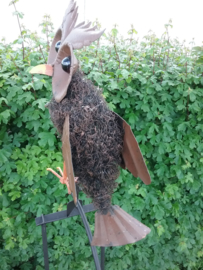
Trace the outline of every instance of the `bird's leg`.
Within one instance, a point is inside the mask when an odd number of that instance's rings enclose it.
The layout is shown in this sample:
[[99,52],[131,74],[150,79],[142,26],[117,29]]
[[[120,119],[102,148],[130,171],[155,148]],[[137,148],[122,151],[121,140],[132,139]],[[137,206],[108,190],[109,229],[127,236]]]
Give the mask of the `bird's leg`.
[[[67,173],[66,169],[65,162],[64,163],[63,172],[60,167],[57,167],[57,168],[59,171],[61,175],[61,176],[52,169],[51,168],[47,168],[48,171],[52,172],[55,176],[59,178],[59,179],[62,184],[66,184],[68,190],[68,194],[71,194],[71,192],[68,179]],[[76,177],[75,177],[75,181],[76,183],[78,178]]]

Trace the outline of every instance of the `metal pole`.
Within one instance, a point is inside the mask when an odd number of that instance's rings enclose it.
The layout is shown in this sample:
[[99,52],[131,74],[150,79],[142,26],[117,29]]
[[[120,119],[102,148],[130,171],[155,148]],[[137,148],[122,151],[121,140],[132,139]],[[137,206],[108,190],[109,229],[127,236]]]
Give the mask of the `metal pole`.
[[77,207],[82,219],[83,223],[85,227],[86,232],[88,236],[89,241],[93,256],[96,268],[96,270],[101,270],[101,268],[98,256],[97,251],[95,246],[91,246],[92,238],[92,236],[90,228],[86,217],[82,207],[79,200],[77,202]]
[[101,247],[101,270],[105,270],[105,247]]
[[104,270],[105,256],[105,247],[101,247],[101,265],[98,256],[97,251],[95,246],[91,246],[92,239],[92,235],[87,219],[85,215],[86,212],[91,212],[96,210],[93,204],[82,206],[80,201],[78,199],[76,207],[73,201],[69,202],[67,206],[67,210],[59,212],[46,215],[44,216],[42,213],[41,217],[36,218],[36,224],[37,226],[41,225],[42,231],[43,248],[44,260],[45,270],[49,270],[48,246],[47,241],[46,227],[46,223],[48,223],[78,215],[80,215],[82,219],[89,241],[96,268],[96,270]]
[[[46,224],[43,224],[41,225],[42,231],[43,246],[44,260],[45,270],[49,270],[49,266],[48,251],[47,239],[46,228]],[[42,214],[42,219],[44,223],[44,217]]]

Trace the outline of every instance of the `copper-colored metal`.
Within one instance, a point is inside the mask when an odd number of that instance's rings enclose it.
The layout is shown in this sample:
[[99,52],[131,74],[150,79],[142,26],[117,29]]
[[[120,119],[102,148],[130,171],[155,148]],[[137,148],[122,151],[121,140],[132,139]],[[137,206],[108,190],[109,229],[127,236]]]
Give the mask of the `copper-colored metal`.
[[66,9],[62,24],[61,29],[62,27],[62,37],[61,41],[63,42],[65,39],[69,34],[74,27],[78,17],[78,7],[76,7],[76,2],[73,0],[71,0],[67,9]]
[[60,41],[62,36],[62,32],[61,28],[59,28],[56,33],[51,45],[48,57],[48,59],[47,63],[49,64],[53,64],[55,61],[57,54],[56,50],[55,49],[55,44],[59,41]]
[[[79,49],[83,47],[89,45],[96,40],[103,34],[104,30],[100,31],[95,31],[96,27],[90,28],[91,22],[86,24],[83,22],[79,24],[75,27],[76,22],[78,17],[78,7],[76,7],[76,2],[73,0],[71,0],[67,9],[65,13],[61,27],[57,31],[51,45],[48,58],[48,64],[52,64],[54,68],[45,69],[44,65],[40,66],[40,68],[32,69],[31,73],[38,73],[53,76],[52,85],[52,89],[55,100],[59,102],[64,98],[67,92],[68,87],[73,75],[77,70],[79,66],[78,61],[75,56],[73,52],[74,49]],[[61,61],[66,57],[70,57],[71,61],[70,74],[64,71],[61,66]],[[59,41],[61,41],[61,45],[59,49],[58,54],[55,50],[55,44]]]
[[89,46],[92,42],[96,40],[104,33],[105,29],[101,31],[95,31],[95,27],[91,27],[93,28],[74,28],[67,37],[64,42],[66,44],[71,44],[73,47],[73,49],[80,49],[85,46]]
[[[73,75],[77,70],[79,66],[78,62],[73,52],[74,49],[79,49],[90,44],[97,39],[103,34],[104,30],[100,31],[95,31],[96,27],[90,28],[91,22],[86,24],[84,22],[79,24],[75,27],[78,16],[76,4],[75,0],[71,0],[65,14],[61,27],[57,31],[51,46],[48,59],[48,63],[53,64],[54,68],[54,74],[52,82],[52,88],[54,97],[57,102],[60,102],[65,96],[67,92],[68,87]],[[71,57],[71,64],[70,73],[64,72],[61,66],[61,61],[66,57]],[[57,54],[55,51],[55,43],[61,39],[61,46]]]
[[[67,92],[68,86],[72,78],[72,76],[79,66],[78,62],[75,56],[74,55],[73,50],[71,45],[69,46],[64,44],[59,51],[56,60],[54,64],[54,74],[52,80],[52,89],[54,97],[57,102],[60,102],[65,96]],[[62,68],[61,65],[62,60],[66,57],[70,57],[69,56],[71,57],[71,64],[70,73],[65,72]]]
[[123,145],[123,149],[122,153],[123,159],[125,164],[122,166],[125,170],[127,168],[135,177],[139,177],[147,186],[151,183],[151,179],[146,165],[144,161],[143,157],[138,144],[134,135],[130,127],[125,120],[115,113],[114,113],[120,120],[123,126],[125,132],[124,136]]
[[84,25],[85,25],[85,21],[84,21],[80,23],[75,26],[74,28],[78,28]]
[[146,226],[128,214],[119,207],[115,205],[106,215],[102,215],[102,214],[97,212],[95,215],[95,231],[93,239],[91,245],[98,246],[118,246],[136,242],[146,237],[146,235],[150,233],[151,229]]
[[[78,16],[78,9],[74,0],[71,0],[65,15],[61,26],[56,33],[50,49],[48,63],[53,65],[41,65],[31,70],[31,73],[40,73],[52,76],[52,88],[54,97],[57,103],[62,101],[66,95],[70,83],[73,75],[79,67],[78,62],[73,52],[74,49],[78,49],[89,45],[103,34],[104,30],[100,31],[96,31],[96,27],[91,27],[91,23],[86,24],[83,22],[75,26]],[[100,212],[96,213],[95,226],[95,232],[92,245],[103,246],[114,246],[123,245],[136,242],[145,237],[151,231],[148,227],[141,223],[117,206],[110,206],[110,201],[109,199],[108,209],[99,209]],[[140,177],[143,182],[148,185],[151,181],[149,174],[137,142],[129,125],[119,116],[116,114],[116,121],[123,126],[125,133],[123,141],[123,150],[122,154],[123,158],[123,167],[128,169],[135,177]],[[67,115],[63,126],[62,145],[62,150],[70,188],[75,204],[77,203],[77,195],[73,170],[69,131],[69,115]],[[69,57],[68,69],[64,71],[61,65],[62,59]],[[55,52],[55,45],[59,40],[62,43],[58,43]]]
[[61,175],[60,175],[57,173],[51,168],[47,168],[47,171],[49,171],[54,174],[57,178],[59,178],[61,184],[66,184],[68,190],[68,194],[71,194],[71,189],[70,191],[69,184],[67,174],[65,165],[65,161],[64,163],[64,167],[63,172],[60,167],[57,167],[57,168],[59,171]]
[[75,205],[77,202],[77,195],[75,182],[73,170],[72,161],[71,149],[69,137],[69,116],[68,114],[65,120],[63,128],[62,143],[62,147],[63,157],[65,164],[66,171],[68,178],[70,189],[72,193]]
[[85,24],[75,27],[76,28],[81,28],[82,29],[89,28],[91,24],[91,22],[86,23],[88,24],[83,23]]
[[34,74],[42,74],[50,76],[54,75],[53,74],[53,67],[51,65],[47,64],[41,64],[43,65],[39,65],[32,68],[29,73]]
[[62,30],[62,35],[61,42],[67,45],[72,45],[73,49],[79,49],[83,47],[83,46],[87,46],[91,44],[92,42],[96,40],[102,35],[105,30],[99,31],[95,31],[96,27],[94,27],[90,28],[91,22],[89,22],[86,24],[83,22],[79,24],[75,27],[76,22],[78,17],[78,7],[76,6],[76,2],[73,0],[71,0],[65,14],[61,28]]

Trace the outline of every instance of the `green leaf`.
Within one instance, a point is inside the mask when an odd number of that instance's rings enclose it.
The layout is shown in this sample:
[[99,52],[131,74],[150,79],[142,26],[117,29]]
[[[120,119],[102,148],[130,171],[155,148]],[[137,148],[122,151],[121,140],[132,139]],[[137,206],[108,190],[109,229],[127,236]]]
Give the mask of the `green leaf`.
[[108,106],[110,110],[114,111],[115,107],[116,108],[114,104],[111,102],[107,104],[109,105]]
[[189,94],[190,97],[190,99],[193,103],[196,99],[196,96],[193,90],[191,93],[190,91],[190,96]]
[[6,98],[1,97],[0,100],[0,104],[1,106],[2,102],[6,102],[4,103],[8,104],[8,102]]
[[45,109],[45,105],[48,101],[48,99],[44,98],[40,98],[42,99],[39,99],[33,102],[32,105],[34,106],[38,104],[38,108],[39,108],[44,111]]
[[8,159],[11,155],[11,153],[4,149],[1,149],[0,152],[0,164],[2,164],[8,161]]
[[46,145],[53,146],[56,140],[55,136],[52,134],[48,132],[40,132],[42,133],[38,133],[40,134],[38,135],[40,139],[38,143],[39,143],[40,146],[45,147]]
[[117,82],[115,81],[111,81],[110,87],[112,90],[117,89],[119,88]]
[[7,194],[3,194],[2,197],[3,195],[3,206],[6,207],[9,205],[9,201],[7,197]]
[[8,109],[6,109],[6,110],[0,113],[0,124],[2,122],[6,124],[7,124],[11,116],[11,115],[15,115],[14,112]]
[[157,205],[156,204],[153,208],[153,209],[155,216],[156,219],[161,220],[163,217],[165,213],[164,210],[161,206]]
[[150,110],[149,105],[145,104],[144,103],[141,107],[141,109],[145,112],[149,112]]
[[128,79],[129,73],[127,70],[123,69],[121,72],[121,73],[123,77],[123,78]]
[[162,89],[161,85],[157,84],[156,85],[156,89],[157,91],[161,91]]

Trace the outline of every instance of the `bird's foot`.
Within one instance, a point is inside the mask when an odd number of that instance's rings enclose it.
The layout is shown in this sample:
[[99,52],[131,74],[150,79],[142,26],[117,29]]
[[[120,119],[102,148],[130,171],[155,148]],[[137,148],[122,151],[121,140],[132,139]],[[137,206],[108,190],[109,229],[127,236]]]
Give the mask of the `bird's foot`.
[[[61,175],[60,175],[52,169],[51,168],[47,168],[48,171],[52,172],[55,176],[59,178],[60,182],[61,183],[66,185],[68,190],[68,194],[71,194],[71,192],[68,179],[66,172],[66,170],[64,167],[64,173],[59,166],[58,168],[57,166],[57,168],[59,171]],[[75,182],[77,182],[78,177],[73,178],[75,179]],[[65,168],[65,165],[64,166]]]

